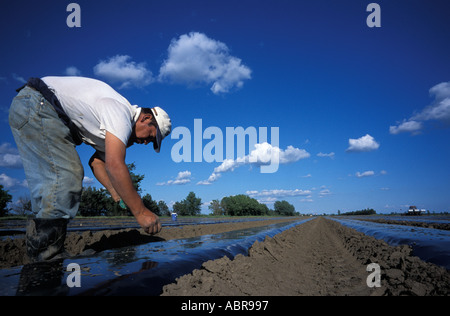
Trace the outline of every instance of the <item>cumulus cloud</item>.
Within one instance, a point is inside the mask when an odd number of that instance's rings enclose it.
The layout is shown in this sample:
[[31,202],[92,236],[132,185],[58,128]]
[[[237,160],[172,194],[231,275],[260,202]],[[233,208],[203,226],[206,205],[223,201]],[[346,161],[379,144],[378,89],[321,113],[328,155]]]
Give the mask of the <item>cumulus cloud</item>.
[[208,185],[220,178],[221,174],[226,172],[233,171],[237,168],[244,165],[252,165],[261,166],[273,164],[279,165],[280,164],[286,164],[291,163],[310,157],[309,153],[303,149],[295,148],[293,146],[289,146],[284,150],[281,149],[266,142],[259,144],[255,144],[255,149],[251,151],[249,155],[235,159],[227,159],[223,161],[221,165],[215,168],[214,171],[207,180],[200,181],[196,184]]
[[326,196],[332,194],[330,190],[328,189],[324,189],[319,192],[319,197],[321,198]]
[[328,157],[332,159],[334,158],[335,154],[334,152],[326,153],[319,152],[317,155],[319,157]]
[[86,176],[84,176],[83,181],[83,185],[84,185],[88,186],[93,184],[94,183],[94,179]]
[[345,151],[350,152],[363,152],[372,151],[378,149],[380,145],[376,142],[374,138],[368,134],[357,139],[349,139],[349,146],[347,150]]
[[0,174],[0,184],[4,186],[4,188],[9,189],[16,186],[28,187],[27,181],[25,180],[21,181],[17,179],[10,177],[4,173]]
[[404,119],[402,122],[390,127],[389,130],[391,134],[398,134],[404,132],[409,132],[414,135],[419,133],[424,127],[423,122],[433,120],[439,121],[450,126],[450,82],[443,82],[432,87],[429,91],[430,96],[435,98],[433,102],[418,113],[412,116],[408,119]]
[[22,168],[22,161],[17,149],[13,148],[10,143],[4,143],[0,145],[0,167],[13,168]]
[[141,87],[151,84],[154,80],[151,71],[147,69],[145,63],[137,63],[131,60],[131,57],[127,55],[117,55],[106,60],[100,61],[94,68],[95,75],[103,78],[113,83],[117,83],[121,84],[118,89],[132,87],[130,86]]
[[273,190],[251,191],[247,191],[246,194],[250,196],[255,198],[258,197],[264,197],[262,198],[271,197],[278,198],[287,197],[306,196],[310,196],[312,192],[309,190],[303,190],[299,189],[291,190],[275,189]]
[[215,94],[227,93],[234,88],[241,88],[246,80],[251,79],[251,69],[242,64],[242,60],[236,57],[230,55],[230,50],[224,43],[207,37],[204,33],[192,32],[188,34],[182,35],[177,39],[173,39],[168,49],[168,57],[163,63],[160,69],[159,80],[175,83],[186,84],[190,86],[198,84],[206,84],[211,85],[211,91]]
[[423,126],[422,122],[420,122],[412,120],[408,121],[404,120],[403,122],[396,126],[390,126],[389,130],[390,134],[397,134],[405,132],[409,132],[413,134],[417,134],[422,130]]
[[191,182],[191,172],[189,171],[181,171],[183,172],[179,172],[175,180],[170,180],[166,182],[162,182],[156,184],[158,185],[183,185]]
[[266,204],[271,204],[281,198],[290,197],[304,196],[310,199],[311,195],[311,190],[306,190],[296,189],[292,190],[274,189],[275,190],[250,191],[246,191],[247,195],[258,200],[258,202]]
[[435,99],[433,103],[425,108],[418,114],[413,116],[412,119],[417,120],[439,120],[450,124],[450,82],[443,82],[431,88],[429,92],[432,97],[433,95]]
[[365,177],[374,176],[375,172],[371,170],[363,172],[362,173],[358,172],[355,173],[356,177],[361,178]]
[[68,76],[81,76],[81,71],[74,66],[70,66],[65,69],[64,74]]

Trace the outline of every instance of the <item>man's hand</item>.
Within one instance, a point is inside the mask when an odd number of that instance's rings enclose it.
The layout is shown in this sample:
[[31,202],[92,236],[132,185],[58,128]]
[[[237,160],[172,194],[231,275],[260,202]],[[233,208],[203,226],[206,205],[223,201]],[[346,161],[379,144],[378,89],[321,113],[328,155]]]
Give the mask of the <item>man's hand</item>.
[[105,169],[112,186],[126,205],[128,206],[139,224],[148,234],[157,234],[161,229],[161,225],[158,216],[157,216],[145,207],[141,199],[133,185],[128,169],[125,163],[126,146],[117,137],[106,131],[105,142]]
[[142,228],[143,228],[145,232],[151,235],[159,233],[161,230],[161,224],[158,216],[153,213],[147,209],[146,210],[140,213],[135,216],[137,221]]

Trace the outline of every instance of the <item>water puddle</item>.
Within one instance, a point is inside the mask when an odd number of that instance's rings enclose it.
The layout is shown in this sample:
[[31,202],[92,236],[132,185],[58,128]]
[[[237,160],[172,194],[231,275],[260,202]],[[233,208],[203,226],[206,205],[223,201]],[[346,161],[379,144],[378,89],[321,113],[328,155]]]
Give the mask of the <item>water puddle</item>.
[[[40,265],[38,264],[0,270],[0,295],[93,295],[160,295],[163,286],[174,281],[177,277],[191,272],[195,269],[200,268],[203,262],[220,258],[224,256],[232,258],[238,254],[247,254],[248,248],[256,241],[262,241],[267,236],[272,237],[281,232],[310,220],[306,219],[294,222],[282,223],[212,235],[208,235],[192,238],[149,243],[144,245],[127,247],[104,251],[89,257],[72,258],[50,264]],[[72,280],[73,270],[65,271],[72,262],[80,267],[80,287],[69,287],[66,282]]]
[[401,245],[408,245],[412,247],[414,255],[425,261],[433,263],[444,267],[450,271],[450,231],[401,225],[385,224],[348,219],[340,219],[329,217],[334,220],[344,225],[366,234],[385,241],[389,244],[394,246]]

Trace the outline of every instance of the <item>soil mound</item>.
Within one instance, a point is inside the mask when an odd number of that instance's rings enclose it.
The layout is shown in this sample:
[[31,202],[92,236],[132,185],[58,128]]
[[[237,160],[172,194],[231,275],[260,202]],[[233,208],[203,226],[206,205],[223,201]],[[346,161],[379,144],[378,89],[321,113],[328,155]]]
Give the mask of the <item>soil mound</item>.
[[[249,256],[238,255],[232,261],[226,257],[204,263],[201,269],[195,270],[190,274],[178,278],[176,283],[166,285],[163,290],[163,295],[209,295],[224,296],[247,295],[255,296],[294,295],[422,295],[450,295],[450,273],[445,269],[423,261],[411,255],[411,249],[407,246],[392,247],[386,243],[324,218],[318,218],[295,227],[262,242],[257,242],[249,249]],[[370,287],[366,284],[370,274],[366,269],[371,262],[380,265],[381,279],[381,287]]]

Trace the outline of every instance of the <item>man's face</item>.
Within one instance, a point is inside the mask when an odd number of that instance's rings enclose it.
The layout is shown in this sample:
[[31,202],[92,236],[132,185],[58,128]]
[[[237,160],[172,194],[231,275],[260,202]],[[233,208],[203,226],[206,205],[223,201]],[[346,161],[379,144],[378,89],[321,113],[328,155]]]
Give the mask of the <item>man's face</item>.
[[152,120],[152,115],[148,114],[143,114],[135,124],[132,136],[130,139],[129,146],[130,146],[134,143],[140,144],[144,144],[146,145],[151,142],[156,142],[156,135],[157,131],[156,126],[149,124]]

